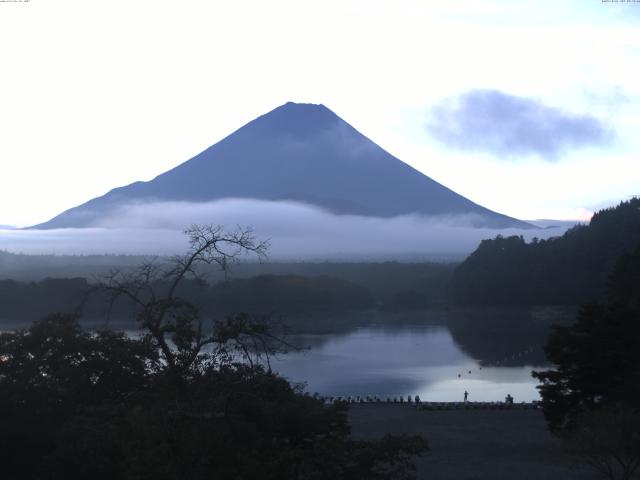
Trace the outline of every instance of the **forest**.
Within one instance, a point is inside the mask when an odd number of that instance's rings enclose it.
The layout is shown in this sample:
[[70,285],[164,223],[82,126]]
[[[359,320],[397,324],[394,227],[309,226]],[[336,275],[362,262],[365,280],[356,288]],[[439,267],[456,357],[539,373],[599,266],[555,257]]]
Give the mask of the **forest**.
[[590,300],[600,298],[605,290],[607,278],[619,257],[632,251],[640,242],[640,198],[633,198],[614,207],[596,212],[588,225],[579,225],[567,231],[563,236],[544,240],[534,240],[528,244],[522,237],[497,237],[490,240],[484,240],[474,252],[454,270],[448,291],[452,302],[459,305],[578,305]]
[[[203,266],[198,281],[191,279],[181,286],[182,294],[209,315],[218,315],[239,311],[257,314],[287,315],[305,313],[326,313],[381,307],[388,309],[427,308],[445,304],[447,297],[447,285],[454,268],[452,264],[425,263],[421,264],[405,264],[396,262],[374,263],[273,263],[245,262],[230,266],[226,275],[207,265]],[[44,266],[37,276],[33,257],[0,252],[0,264],[9,265],[16,278],[0,279],[0,322],[18,322],[39,318],[51,312],[79,312],[85,320],[104,320],[104,294],[94,287],[112,272],[134,269],[135,262],[151,261],[159,266],[168,263],[168,258],[147,259],[142,257],[112,256],[66,257],[42,256]],[[122,320],[131,318],[128,306],[120,303],[113,306],[111,317]],[[64,259],[71,259],[69,265],[64,266]],[[58,277],[41,277],[58,273]]]

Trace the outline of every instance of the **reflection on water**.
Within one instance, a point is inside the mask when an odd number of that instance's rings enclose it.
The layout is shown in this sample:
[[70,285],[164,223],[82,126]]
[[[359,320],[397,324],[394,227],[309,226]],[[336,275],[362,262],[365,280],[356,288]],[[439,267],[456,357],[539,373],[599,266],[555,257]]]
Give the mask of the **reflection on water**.
[[[306,382],[308,391],[329,395],[377,395],[381,397],[416,395],[427,401],[461,401],[465,390],[469,392],[469,401],[501,401],[510,393],[516,402],[538,400],[537,382],[531,377],[531,370],[544,365],[543,347],[551,324],[567,324],[575,319],[574,310],[558,308],[504,309],[488,309],[444,310],[397,312],[361,311],[329,316],[320,315],[283,319],[298,334],[287,336],[287,341],[308,348],[282,355],[272,361],[273,369],[294,382]],[[120,325],[112,323],[110,328],[130,330],[131,323]],[[3,330],[19,327],[0,321]],[[86,328],[98,328],[106,325],[85,323]],[[139,332],[129,330],[135,337]]]
[[378,395],[382,397],[401,395],[419,395],[424,401],[447,401],[462,400],[464,391],[469,391],[469,400],[484,401],[502,400],[509,393],[519,402],[539,399],[536,383],[530,376],[532,366],[508,367],[484,367],[466,354],[456,345],[447,327],[433,325],[413,326],[392,329],[380,327],[361,327],[350,333],[335,335],[301,335],[295,337],[295,342],[314,345],[311,349],[281,356],[272,363],[274,369],[293,382],[306,382],[308,391],[329,395]]
[[451,310],[447,312],[446,323],[453,336],[455,342],[467,355],[480,360],[485,366],[522,366],[528,364],[539,366],[544,364],[546,360],[543,348],[552,325],[566,325],[573,322],[575,317],[575,309],[568,307],[534,307],[530,308],[480,308]]

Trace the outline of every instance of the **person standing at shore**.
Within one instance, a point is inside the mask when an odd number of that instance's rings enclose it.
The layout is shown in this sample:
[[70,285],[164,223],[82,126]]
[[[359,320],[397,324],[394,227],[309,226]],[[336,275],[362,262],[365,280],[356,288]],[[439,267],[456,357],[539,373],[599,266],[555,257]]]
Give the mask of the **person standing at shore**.
[[465,390],[464,395],[464,401],[466,404],[468,397],[469,394],[468,391]]

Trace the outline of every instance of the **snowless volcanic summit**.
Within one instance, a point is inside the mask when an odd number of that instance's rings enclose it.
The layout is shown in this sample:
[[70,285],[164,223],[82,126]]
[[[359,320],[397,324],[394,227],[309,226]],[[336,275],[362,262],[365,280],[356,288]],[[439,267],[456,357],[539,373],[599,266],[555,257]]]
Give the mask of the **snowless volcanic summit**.
[[487,209],[450,190],[391,155],[323,105],[293,103],[289,102],[254,120],[189,160],[147,182],[137,182],[112,190],[106,194],[62,213],[37,227],[42,229],[95,226],[103,218],[130,203],[169,201],[205,202],[230,198],[240,198],[276,201],[288,200],[316,206],[337,214],[388,217],[410,214],[433,215],[468,215],[478,227],[506,228],[510,227],[527,228],[529,224]]

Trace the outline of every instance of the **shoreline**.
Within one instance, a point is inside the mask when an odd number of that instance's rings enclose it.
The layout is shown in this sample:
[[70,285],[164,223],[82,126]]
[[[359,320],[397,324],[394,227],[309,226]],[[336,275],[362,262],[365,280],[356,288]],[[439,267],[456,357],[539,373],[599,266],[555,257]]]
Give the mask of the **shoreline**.
[[354,439],[376,439],[388,434],[421,435],[429,442],[430,451],[415,460],[418,480],[537,480],[542,479],[587,480],[600,478],[596,472],[581,464],[574,458],[566,454],[560,441],[549,432],[541,410],[517,408],[495,409],[461,409],[433,410],[417,409],[413,404],[349,404],[348,416]]

